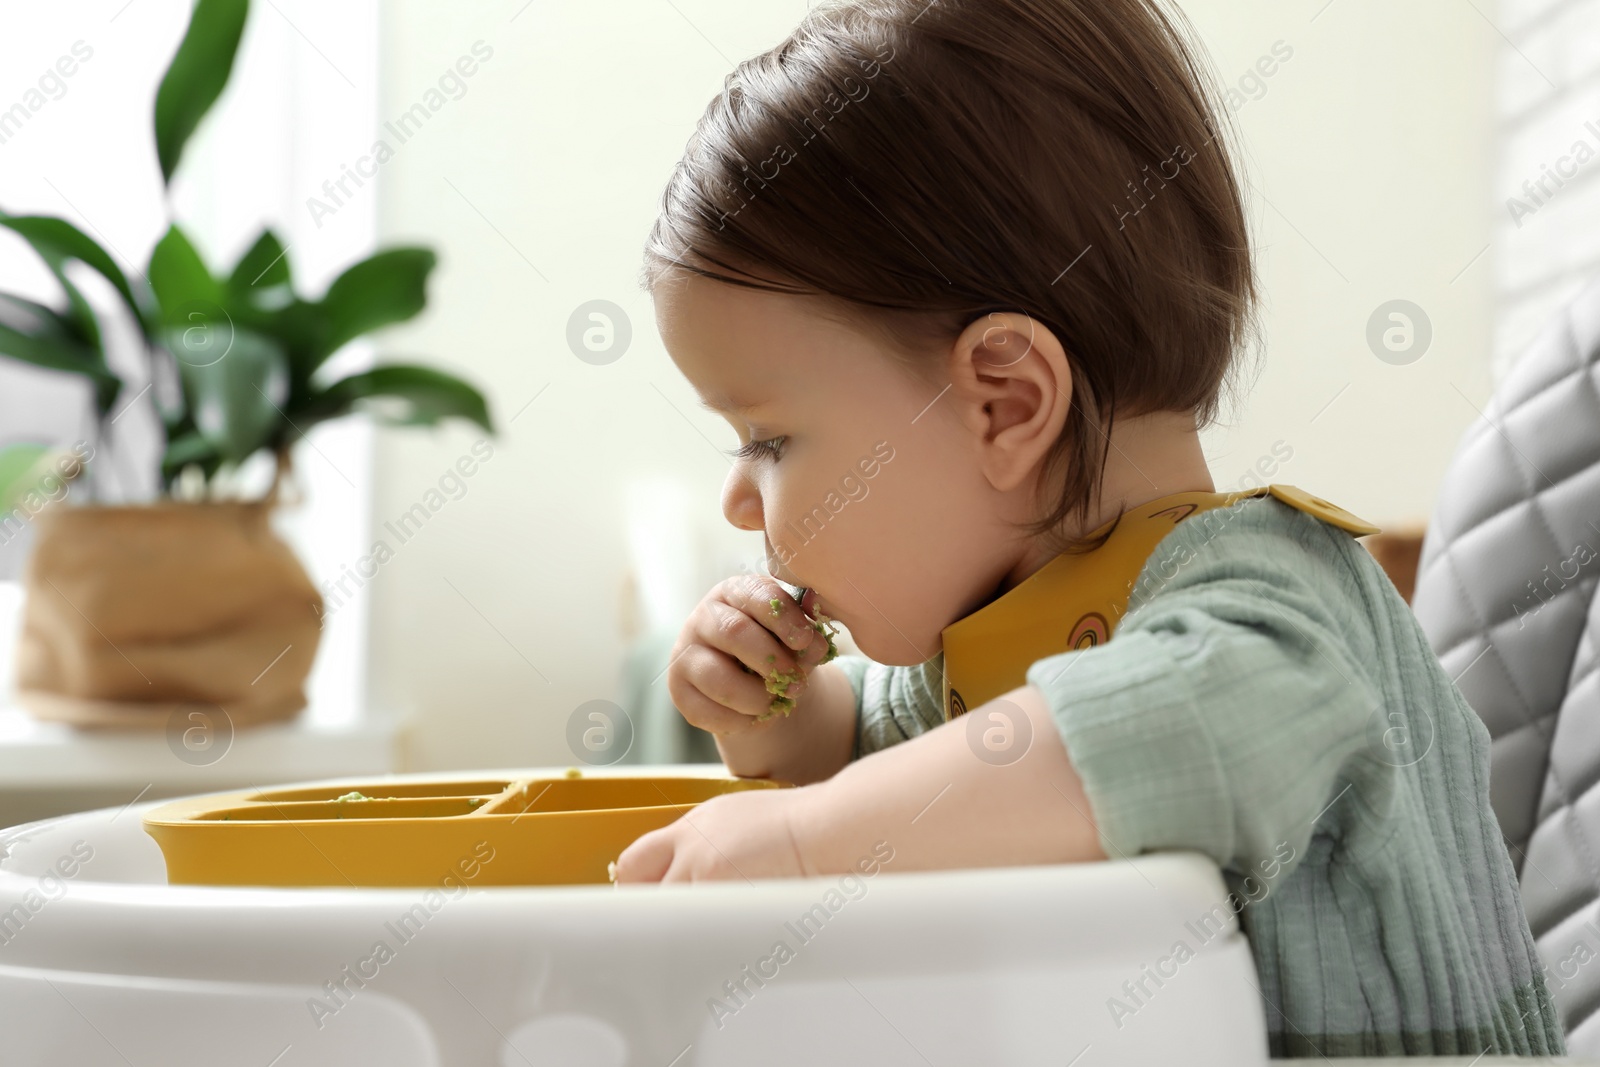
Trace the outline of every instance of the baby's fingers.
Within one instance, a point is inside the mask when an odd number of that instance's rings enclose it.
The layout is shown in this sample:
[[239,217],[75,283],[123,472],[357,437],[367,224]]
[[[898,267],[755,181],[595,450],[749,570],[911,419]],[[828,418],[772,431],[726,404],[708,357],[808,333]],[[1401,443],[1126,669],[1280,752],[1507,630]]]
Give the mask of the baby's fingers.
[[720,597],[712,597],[703,602],[695,617],[694,631],[700,642],[722,652],[765,679],[776,671],[791,672],[797,668],[796,652],[781,641],[762,621],[758,622],[739,605]]
[[[767,714],[774,697],[762,677],[745,671],[731,656],[703,645],[695,645],[684,652],[669,686],[669,693],[675,706],[691,724],[715,734],[727,733],[745,729],[752,719]],[[800,686],[794,685],[787,691],[790,696],[797,695]]]
[[811,670],[822,663],[830,661],[837,653],[837,647],[829,631],[830,624],[816,623],[808,620],[807,625],[813,629],[813,638],[811,643],[795,654],[804,672],[808,675]]
[[615,884],[661,881],[671,864],[674,855],[675,835],[669,826],[642,835],[630,844],[621,854],[615,863]]
[[806,649],[814,632],[809,620],[785,588],[774,579],[754,576],[747,576],[726,581],[720,591],[724,602],[755,620],[792,651]]

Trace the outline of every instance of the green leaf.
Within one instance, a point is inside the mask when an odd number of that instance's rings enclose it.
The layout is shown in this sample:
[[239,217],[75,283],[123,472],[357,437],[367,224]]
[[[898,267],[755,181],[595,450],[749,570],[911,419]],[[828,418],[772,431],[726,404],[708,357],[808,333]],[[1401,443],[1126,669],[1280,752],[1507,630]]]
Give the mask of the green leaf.
[[184,37],[161,82],[155,101],[155,137],[164,183],[170,183],[189,138],[221,94],[228,81],[248,14],[248,0],[198,0]]
[[51,307],[8,293],[0,292],[0,324],[37,338],[89,347],[88,339],[76,330],[76,324]]
[[494,430],[484,397],[478,390],[455,376],[425,366],[394,364],[382,366],[344,378],[311,397],[306,407],[306,418],[312,422],[341,416],[361,407],[371,408],[383,421],[403,425],[435,425],[444,418],[457,417],[472,421],[491,434]]
[[236,296],[247,297],[280,285],[291,285],[290,267],[285,248],[271,230],[266,230],[238,262],[227,282],[227,289]]
[[[82,375],[89,378],[95,393],[97,409],[102,416],[109,411],[121,389],[121,382],[108,368],[98,347],[92,347],[73,336],[65,321],[49,309],[0,293],[0,354],[40,367]],[[17,315],[15,307],[9,306],[9,302],[43,314],[30,321]]]
[[[270,339],[249,331],[236,329],[226,338],[227,346],[208,363],[190,362],[179,355],[178,367],[189,409],[200,436],[225,461],[238,464],[272,440],[286,420],[281,410],[288,391],[288,362],[280,346]],[[175,327],[169,331],[169,342],[177,353],[184,352],[183,329]]]
[[6,516],[29,490],[37,488],[47,468],[44,462],[50,450],[46,445],[23,443],[0,447],[0,517]]
[[[69,299],[81,318],[88,306],[76,289],[66,278],[63,269],[66,260],[74,259],[84,263],[107,279],[121,296],[137,322],[143,324],[143,317],[126,276],[101,246],[70,223],[60,218],[44,216],[13,216],[0,212],[0,225],[12,230],[28,242],[47,264],[67,291]],[[89,311],[88,322],[78,322],[98,345],[98,330]]]
[[[275,237],[266,233],[230,276],[227,289],[234,299],[228,306],[237,326],[271,337],[280,342],[290,359],[292,395],[298,401],[310,394],[313,374],[341,346],[371,330],[414,317],[426,304],[426,281],[437,260],[433,252],[422,247],[389,249],[349,268],[331,285],[321,301],[300,300],[287,293],[287,285],[261,300],[266,281],[289,282],[286,258],[268,272],[245,298],[239,290],[273,261],[279,250]],[[246,262],[262,264],[247,276]]]
[[328,323],[327,333],[322,339],[324,350],[316,354],[318,362],[355,338],[380,327],[412,318],[426,306],[426,281],[438,259],[431,250],[419,247],[404,247],[383,251],[351,267],[332,283],[320,304]]
[[[79,476],[85,468],[85,458],[75,451],[28,442],[0,447],[0,517],[7,515],[31,494],[37,494],[49,501],[59,500],[65,493],[67,484]],[[42,503],[29,509],[30,513],[42,507]]]
[[217,320],[225,315],[221,303],[225,296],[222,286],[215,280],[191,242],[177,225],[173,224],[152,252],[149,268],[149,279],[161,308],[162,320],[167,326],[192,325],[196,313],[210,320]]
[[297,405],[312,391],[311,380],[314,371],[323,358],[318,354],[325,350],[321,340],[326,334],[326,319],[318,305],[292,298],[288,304],[275,308],[264,308],[255,304],[237,300],[228,306],[236,326],[270,338],[281,346],[289,360],[291,400]]
[[163,454],[162,468],[176,471],[191,463],[202,462],[212,458],[220,459],[214,446],[197,431],[191,431],[169,441]]

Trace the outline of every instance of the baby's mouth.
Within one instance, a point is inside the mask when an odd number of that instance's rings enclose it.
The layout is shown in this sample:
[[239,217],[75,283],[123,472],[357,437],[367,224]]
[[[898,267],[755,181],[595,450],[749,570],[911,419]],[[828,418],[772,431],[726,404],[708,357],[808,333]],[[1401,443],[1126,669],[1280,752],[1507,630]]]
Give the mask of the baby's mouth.
[[825,606],[814,589],[800,585],[781,574],[782,568],[776,565],[776,561],[769,552],[767,559],[767,568],[769,575],[783,587],[792,599],[798,603],[803,613],[813,619],[817,618],[818,613],[825,610]]
[[814,589],[797,585],[784,579],[773,577],[798,604],[804,614],[811,618],[816,619],[819,611],[823,611],[823,604],[820,597]]

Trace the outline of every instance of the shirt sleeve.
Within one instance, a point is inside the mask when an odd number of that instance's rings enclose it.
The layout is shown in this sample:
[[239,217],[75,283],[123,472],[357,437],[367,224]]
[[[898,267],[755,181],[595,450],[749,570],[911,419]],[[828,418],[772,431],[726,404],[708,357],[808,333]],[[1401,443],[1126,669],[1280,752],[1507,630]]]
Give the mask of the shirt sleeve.
[[1293,537],[1251,537],[1248,530],[1232,531],[1210,543],[1178,538],[1179,566],[1147,566],[1135,588],[1133,609],[1106,645],[1038,660],[1027,670],[1027,682],[1042,690],[1092,807],[1103,849],[1111,858],[1164,849],[1194,849],[1210,855],[1220,866],[1244,869],[1272,860],[1286,843],[1303,856],[1320,814],[1329,807],[1352,756],[1364,750],[1380,700],[1344,630],[1350,620],[1348,564],[1336,558],[1341,551],[1365,552],[1348,537],[1303,515]]
[[851,757],[853,761],[942,725],[942,671],[943,653],[924,664],[911,667],[883,665],[859,655],[841,655],[833,661],[844,672],[855,694],[856,706],[856,738]]

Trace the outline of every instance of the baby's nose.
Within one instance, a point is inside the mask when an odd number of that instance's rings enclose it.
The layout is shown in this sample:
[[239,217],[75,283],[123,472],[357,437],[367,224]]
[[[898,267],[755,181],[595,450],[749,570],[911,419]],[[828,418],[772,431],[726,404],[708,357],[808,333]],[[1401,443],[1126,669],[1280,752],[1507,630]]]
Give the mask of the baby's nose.
[[739,529],[748,530],[764,530],[764,517],[759,493],[749,479],[735,467],[729,473],[723,489],[722,506],[725,517],[729,523]]

